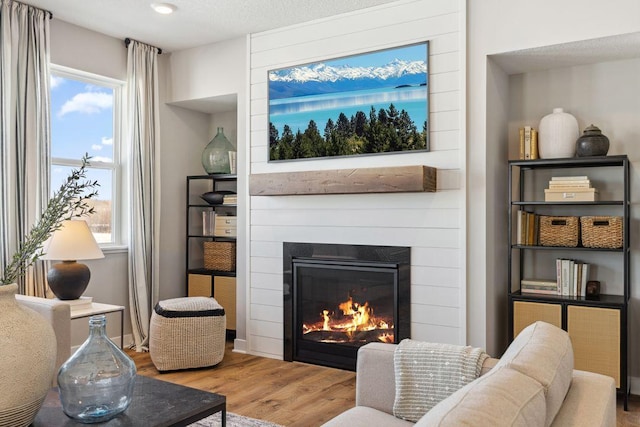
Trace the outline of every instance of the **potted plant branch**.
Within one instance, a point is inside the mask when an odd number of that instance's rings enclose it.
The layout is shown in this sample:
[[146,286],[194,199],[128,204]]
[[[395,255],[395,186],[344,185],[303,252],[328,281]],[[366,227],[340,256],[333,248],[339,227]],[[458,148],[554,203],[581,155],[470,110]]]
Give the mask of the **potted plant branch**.
[[5,267],[0,280],[0,285],[7,285],[15,282],[32,265],[44,255],[43,245],[53,232],[60,228],[63,221],[72,218],[87,216],[94,213],[94,208],[87,202],[98,194],[95,188],[99,186],[97,181],[85,180],[86,174],[86,167],[89,163],[90,158],[86,153],[82,160],[82,166],[78,169],[74,169],[49,201],[46,208],[41,217],[33,227],[12,258],[11,262]]
[[41,315],[17,302],[15,296],[18,286],[15,282],[26,273],[26,269],[44,255],[43,245],[55,230],[59,229],[64,220],[89,215],[95,210],[87,202],[97,194],[95,188],[99,185],[96,181],[84,180],[89,158],[86,154],[82,159],[82,166],[78,169],[74,170],[49,201],[46,208],[23,242],[19,246],[10,263],[4,267],[0,281],[0,360],[4,361],[0,374],[0,389],[12,391],[0,393],[0,420],[10,420],[11,425],[27,426],[31,424],[51,387],[56,367],[56,335],[50,323]]

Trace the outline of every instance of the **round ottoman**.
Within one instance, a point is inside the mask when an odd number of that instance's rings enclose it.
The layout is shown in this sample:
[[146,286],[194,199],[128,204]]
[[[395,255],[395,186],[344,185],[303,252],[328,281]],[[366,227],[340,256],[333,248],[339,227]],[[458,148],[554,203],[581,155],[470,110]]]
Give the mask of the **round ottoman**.
[[226,322],[225,311],[214,298],[200,297],[185,297],[164,300],[157,303],[151,316],[149,349],[151,359],[158,371],[165,371],[213,366],[222,361],[225,352]]

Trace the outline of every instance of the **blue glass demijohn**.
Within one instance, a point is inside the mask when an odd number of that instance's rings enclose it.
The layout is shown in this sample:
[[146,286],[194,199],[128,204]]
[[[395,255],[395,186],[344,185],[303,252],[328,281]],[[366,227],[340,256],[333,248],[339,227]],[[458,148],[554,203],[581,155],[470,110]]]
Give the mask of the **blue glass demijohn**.
[[57,378],[62,409],[66,415],[82,423],[94,423],[103,422],[113,418],[127,409],[132,399],[136,372],[134,361],[106,336],[106,315],[90,316],[89,323],[90,330],[88,338],[82,345],[60,368]]

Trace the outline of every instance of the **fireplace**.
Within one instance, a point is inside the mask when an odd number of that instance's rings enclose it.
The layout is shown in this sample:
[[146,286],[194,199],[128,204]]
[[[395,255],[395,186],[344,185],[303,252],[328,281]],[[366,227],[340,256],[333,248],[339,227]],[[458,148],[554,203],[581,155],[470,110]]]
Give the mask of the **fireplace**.
[[368,342],[382,342],[397,343],[410,335],[410,248],[403,247],[323,244],[285,242],[283,250],[284,292],[284,359],[288,361],[298,361],[351,370],[355,370],[357,349]]

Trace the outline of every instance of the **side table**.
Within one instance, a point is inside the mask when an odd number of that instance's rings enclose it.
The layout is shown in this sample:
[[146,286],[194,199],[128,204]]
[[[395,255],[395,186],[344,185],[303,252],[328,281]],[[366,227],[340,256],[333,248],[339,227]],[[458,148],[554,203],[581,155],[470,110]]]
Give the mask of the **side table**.
[[96,315],[116,312],[120,312],[120,347],[124,349],[124,312],[125,308],[124,306],[98,303],[92,302],[89,307],[77,307],[71,306],[70,316],[72,320],[82,318],[84,318]]

